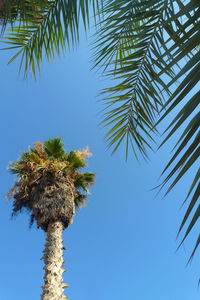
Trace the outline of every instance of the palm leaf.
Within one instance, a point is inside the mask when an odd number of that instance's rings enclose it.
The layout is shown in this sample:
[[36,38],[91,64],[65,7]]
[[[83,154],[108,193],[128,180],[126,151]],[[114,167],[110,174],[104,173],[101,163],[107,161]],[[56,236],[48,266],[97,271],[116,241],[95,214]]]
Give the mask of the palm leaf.
[[99,8],[99,0],[50,0],[45,2],[45,5],[38,8],[37,15],[33,14],[27,19],[25,23],[22,23],[20,19],[15,21],[15,26],[12,26],[5,31],[2,42],[11,45],[10,48],[6,48],[6,50],[11,49],[14,47],[19,47],[19,52],[8,62],[10,63],[20,55],[21,56],[20,69],[24,66],[24,74],[26,78],[30,70],[36,78],[36,70],[40,71],[40,67],[45,56],[49,62],[55,57],[55,54],[60,55],[60,53],[65,51],[66,45],[69,48],[77,45],[79,38],[79,30],[80,16],[82,18],[85,28],[87,28],[89,21],[89,3],[93,4],[94,13],[96,13]]
[[[101,92],[105,96],[103,100],[107,110],[104,119],[104,126],[109,128],[106,137],[109,146],[113,146],[115,151],[122,145],[123,140],[126,145],[126,158],[128,154],[128,148],[131,144],[135,155],[137,155],[137,148],[142,155],[146,156],[146,148],[151,146],[148,141],[156,130],[158,125],[175,111],[175,116],[163,133],[167,134],[160,146],[164,145],[175,134],[181,133],[174,147],[175,152],[163,172],[166,176],[160,188],[168,186],[165,196],[192,168],[197,168],[196,174],[192,180],[185,201],[192,198],[179,231],[182,230],[191,214],[193,209],[199,198],[199,164],[200,150],[199,146],[200,138],[200,114],[198,110],[200,101],[200,94],[198,86],[200,79],[200,9],[198,0],[189,0],[184,2],[179,0],[165,1],[122,1],[113,0],[106,2],[104,8],[105,18],[100,23],[95,48],[94,65],[103,68],[103,74],[112,78],[115,84]],[[186,231],[182,241],[187,237],[200,216],[200,206],[198,206]],[[192,256],[193,256],[200,242],[198,237]],[[162,115],[156,124],[155,122],[158,113]]]
[[0,4],[0,23],[2,26],[2,31],[1,33],[3,34],[6,27],[8,23],[13,24],[13,22],[19,19],[21,23],[25,23],[29,20],[35,18],[36,21],[38,14],[38,10],[44,8],[47,2],[47,0],[2,0]]
[[162,23],[166,20],[166,15],[171,6],[173,1],[167,1],[163,0],[157,1],[137,1],[113,0],[107,1],[104,5],[104,19],[99,24],[98,35],[95,46],[94,67],[98,66],[103,68],[104,74],[112,78],[117,84],[102,91],[106,108],[104,121],[104,126],[109,128],[106,138],[109,147],[114,146],[114,152],[118,149],[124,139],[126,142],[126,158],[128,154],[128,146],[132,147],[135,156],[138,150],[145,159],[147,155],[146,147],[151,149],[151,144],[154,139],[152,133],[156,133],[156,129],[152,129],[155,119],[163,104],[163,100],[165,93],[170,93],[166,82],[160,74],[161,71],[166,70],[165,76],[173,79],[173,72],[167,68],[167,61],[162,57],[164,50],[160,51],[164,42]]
[[[161,144],[161,146],[167,142],[172,136],[178,132],[180,136],[174,147],[175,152],[169,162],[164,169],[163,174],[168,172],[162,184],[161,188],[165,187],[165,185],[169,184],[166,194],[182,179],[185,174],[191,172],[196,168],[195,176],[188,185],[189,190],[184,203],[190,199],[187,210],[180,227],[179,233],[182,231],[191,216],[191,220],[186,230],[180,245],[184,242],[186,238],[196,224],[200,214],[200,205],[197,205],[200,194],[200,170],[199,166],[200,150],[199,143],[200,145],[200,115],[199,111],[200,97],[199,85],[200,79],[200,66],[199,62],[200,54],[199,48],[200,32],[200,11],[198,1],[188,1],[184,6],[181,1],[177,1],[180,9],[177,14],[177,21],[181,16],[184,21],[178,25],[176,30],[171,31],[173,36],[177,36],[178,40],[167,50],[173,54],[173,58],[168,65],[168,69],[180,63],[182,67],[168,84],[169,88],[173,89],[173,93],[169,98],[163,108],[163,114],[157,125],[164,119],[170,116],[170,114],[176,109],[176,115],[165,131],[168,134]],[[199,236],[190,258],[191,259],[195,253],[200,241]],[[191,214],[196,204],[197,206],[192,216]],[[166,51],[163,56],[167,55]]]

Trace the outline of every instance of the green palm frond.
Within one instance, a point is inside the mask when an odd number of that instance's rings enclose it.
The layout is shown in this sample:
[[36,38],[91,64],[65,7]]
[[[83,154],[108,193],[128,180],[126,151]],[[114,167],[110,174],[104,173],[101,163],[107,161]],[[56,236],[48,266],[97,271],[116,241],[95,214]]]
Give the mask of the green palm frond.
[[[171,69],[167,69],[167,62],[162,57],[164,41],[162,24],[166,19],[168,14],[172,14],[170,10],[173,1],[162,0],[158,1],[136,1],[115,0],[108,1],[104,8],[105,12],[105,20],[100,22],[99,26],[94,66],[103,66],[103,71],[106,71],[105,75],[114,79],[117,84],[102,91],[106,107],[106,111],[104,121],[104,126],[109,127],[106,137],[109,147],[114,146],[113,153],[118,149],[123,140],[125,140],[126,146],[126,159],[128,155],[129,143],[132,148],[136,157],[138,150],[144,158],[147,157],[146,147],[151,149],[151,142],[154,141],[153,136],[156,130],[152,129],[155,119],[163,104],[164,95],[170,93],[166,82],[166,76],[173,79],[173,73]],[[159,73],[164,70],[165,80]]]
[[23,65],[25,78],[30,70],[33,74],[36,78],[36,71],[40,71],[40,67],[45,56],[49,62],[55,57],[55,54],[60,55],[60,53],[65,51],[67,45],[69,48],[77,45],[79,38],[79,28],[80,18],[81,16],[86,30],[89,23],[89,4],[92,3],[94,12],[96,15],[100,5],[99,0],[48,0],[43,2],[43,5],[37,9],[37,14],[29,12],[29,17],[24,24],[19,17],[12,26],[5,31],[2,42],[11,45],[3,50],[18,49],[18,51],[9,62],[10,63],[19,56],[21,56],[20,61],[20,71]]
[[[76,175],[74,184],[77,191],[77,194],[75,200],[75,204],[77,208],[79,208],[83,205],[85,205],[87,197],[87,194],[90,193],[88,189],[88,185],[89,186],[94,184],[95,174],[93,173],[77,173]],[[83,192],[82,194],[82,189],[86,194],[86,196]]]
[[61,138],[59,137],[55,138],[51,138],[47,141],[44,142],[44,148],[47,153],[50,157],[58,158],[62,159],[63,157],[66,153],[65,149],[63,148],[64,144],[61,140]]
[[74,170],[75,169],[84,168],[86,165],[84,160],[83,160],[77,155],[76,151],[70,151],[68,155],[67,156],[67,162],[68,160],[70,164],[73,165]]
[[[167,50],[173,54],[173,58],[168,65],[168,69],[179,63],[182,67],[168,84],[168,87],[174,90],[172,95],[170,96],[163,109],[165,111],[157,124],[170,115],[176,109],[176,115],[165,131],[167,134],[161,145],[165,144],[172,136],[178,132],[182,131],[174,147],[175,152],[163,172],[164,175],[168,170],[168,172],[162,184],[162,187],[169,184],[166,194],[182,179],[185,174],[191,172],[196,168],[195,176],[188,185],[188,192],[184,204],[189,198],[191,199],[187,210],[179,230],[179,234],[191,216],[191,221],[186,229],[181,245],[196,223],[200,215],[200,204],[194,211],[192,216],[192,211],[198,202],[200,194],[200,170],[199,166],[200,156],[200,115],[199,111],[200,97],[200,92],[199,88],[200,82],[200,51],[199,47],[200,43],[200,10],[198,1],[188,1],[185,5],[180,1],[176,1],[180,6],[180,10],[177,14],[176,23],[181,17],[184,21],[177,26],[172,36],[176,36],[176,42]],[[190,258],[192,258],[200,242],[200,238],[198,237],[195,247]]]
[[16,20],[20,20],[21,23],[26,23],[28,19],[29,20],[33,19],[33,18],[37,19],[38,14],[38,10],[40,10],[46,6],[47,0],[1,0],[0,5],[0,23],[2,26],[2,31],[1,33],[3,34],[7,24],[11,24],[12,25]]
[[[200,75],[200,9],[198,0],[188,0],[184,2],[179,0],[147,1],[142,0],[128,1],[122,1],[113,0],[105,2],[105,18],[99,25],[97,43],[95,47],[95,57],[94,66],[101,66],[105,75],[110,77],[117,83],[103,91],[104,101],[107,110],[104,119],[104,126],[109,127],[106,137],[109,146],[114,146],[114,153],[124,141],[126,145],[126,159],[130,143],[136,156],[138,150],[146,157],[146,148],[151,147],[149,140],[153,139],[153,134],[162,120],[170,116],[175,110],[176,114],[165,131],[166,137],[160,146],[167,142],[174,134],[181,133],[174,147],[175,152],[163,172],[166,176],[161,187],[169,185],[166,194],[189,172],[195,168],[197,169],[189,186],[189,190],[185,200],[191,199],[183,221],[180,228],[180,232],[192,214],[192,210],[199,200],[200,190],[200,174],[199,167],[200,149],[199,145],[200,139],[200,115],[199,111],[200,97],[199,87]],[[183,238],[182,243],[190,232],[200,216],[200,204],[194,212],[192,218]],[[192,257],[200,243],[200,237],[198,237]],[[156,123],[157,113],[161,114],[160,120]]]

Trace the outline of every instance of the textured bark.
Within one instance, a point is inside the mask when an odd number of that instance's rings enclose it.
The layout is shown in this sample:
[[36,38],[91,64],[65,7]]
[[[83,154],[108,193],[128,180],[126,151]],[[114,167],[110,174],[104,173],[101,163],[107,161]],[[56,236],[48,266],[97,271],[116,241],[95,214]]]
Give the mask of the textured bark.
[[38,227],[40,227],[47,232],[48,224],[58,221],[62,222],[65,228],[69,226],[72,222],[75,214],[75,205],[74,201],[75,193],[75,189],[74,185],[70,182],[68,178],[62,174],[54,174],[48,173],[43,175],[37,184],[32,189],[30,196],[30,200],[35,219],[36,219]]
[[42,286],[43,290],[43,293],[40,300],[68,300],[68,297],[64,295],[64,289],[68,285],[63,283],[63,272],[66,272],[63,268],[64,261],[63,258],[63,246],[62,241],[63,243],[62,235],[64,228],[62,222],[57,221],[48,225],[47,231],[47,235],[44,253],[43,259],[45,264],[44,268],[45,272],[44,279],[45,284]]

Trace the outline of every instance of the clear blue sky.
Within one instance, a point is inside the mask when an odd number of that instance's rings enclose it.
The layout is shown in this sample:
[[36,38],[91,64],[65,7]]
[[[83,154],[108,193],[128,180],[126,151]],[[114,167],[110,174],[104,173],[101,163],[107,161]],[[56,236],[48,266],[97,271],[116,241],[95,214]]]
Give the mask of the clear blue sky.
[[196,288],[200,274],[199,250],[190,267],[185,266],[194,242],[192,234],[181,249],[175,254],[177,245],[176,236],[185,209],[179,210],[188,188],[189,176],[184,179],[166,199],[161,200],[161,196],[155,197],[155,192],[149,191],[159,183],[158,178],[169,157],[172,146],[169,144],[158,152],[151,154],[151,162],[138,164],[131,155],[126,164],[123,149],[113,156],[106,149],[103,136],[106,132],[97,126],[101,119],[100,112],[102,108],[96,97],[99,91],[105,84],[95,72],[91,72],[89,61],[90,57],[89,48],[83,34],[78,50],[67,54],[61,58],[56,58],[55,63],[43,64],[41,77],[35,82],[32,78],[27,82],[17,76],[18,64],[5,65],[12,53],[0,52],[1,102],[0,121],[1,143],[1,200],[0,204],[1,220],[0,232],[1,240],[0,254],[1,262],[0,283],[0,300],[35,300],[40,298],[43,281],[43,263],[40,259],[44,248],[45,234],[34,226],[30,231],[28,215],[23,214],[11,221],[12,202],[6,203],[4,196],[15,179],[6,170],[9,161],[16,160],[20,154],[20,150],[24,150],[35,141],[43,141],[51,137],[61,136],[65,142],[67,150],[83,148],[88,145],[93,155],[89,162],[89,169],[98,175],[86,208],[76,214],[74,222],[69,229],[64,232],[65,258],[65,267],[64,280],[70,287],[65,291],[70,300],[173,300],[196,300],[200,298],[200,291]]

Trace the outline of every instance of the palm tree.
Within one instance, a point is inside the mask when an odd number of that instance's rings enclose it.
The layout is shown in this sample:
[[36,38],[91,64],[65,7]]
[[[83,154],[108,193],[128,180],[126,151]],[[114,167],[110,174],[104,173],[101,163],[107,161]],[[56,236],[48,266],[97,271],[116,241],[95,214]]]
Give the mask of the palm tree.
[[63,147],[63,143],[59,137],[50,139],[43,144],[39,142],[34,143],[34,147],[30,148],[28,152],[23,152],[20,159],[10,164],[9,169],[13,174],[17,174],[18,180],[10,190],[8,197],[14,199],[13,206],[13,216],[24,209],[31,213],[30,224],[31,226],[35,220],[38,227],[45,231],[47,235],[43,258],[45,265],[44,270],[45,270],[42,300],[64,299],[68,299],[64,294],[64,288],[68,286],[63,283],[62,275],[64,271],[63,266],[64,263],[63,256],[62,232],[72,223],[75,213],[75,208],[79,208],[84,205],[87,198],[88,186],[94,183],[95,173],[80,173],[80,169],[86,167],[86,158],[92,154],[87,149],[78,151],[70,151],[68,154]]
[[[60,49],[64,50],[66,44],[70,47],[70,34],[73,46],[78,41],[79,15],[81,15],[86,29],[89,18],[88,4],[92,3],[94,10],[94,15],[99,15],[100,19],[97,23],[96,38],[94,46],[94,67],[98,67],[103,70],[104,75],[113,79],[114,84],[102,91],[104,102],[107,108],[103,122],[108,129],[106,137],[109,147],[113,147],[113,153],[124,143],[126,151],[126,159],[131,148],[138,160],[141,154],[146,160],[148,156],[148,151],[152,149],[160,122],[165,119],[170,120],[164,131],[166,135],[160,147],[178,132],[182,132],[174,146],[175,152],[163,172],[166,176],[161,185],[162,189],[168,184],[166,195],[192,167],[196,166],[195,174],[189,185],[185,200],[191,199],[186,213],[180,228],[182,230],[199,198],[200,192],[200,171],[198,163],[200,152],[199,144],[200,140],[199,126],[200,122],[200,114],[198,110],[200,93],[198,86],[200,79],[200,48],[199,44],[200,36],[200,9],[198,0],[100,0],[87,0],[81,1],[53,0],[48,2],[49,7],[43,11],[40,24],[32,18],[30,26],[16,27],[5,33],[3,42],[11,44],[11,47],[20,49],[10,61],[21,55],[20,70],[24,64],[25,77],[30,69],[36,77],[36,68],[40,69],[44,52],[48,60],[53,59],[55,52],[60,54]],[[185,233],[182,242],[187,237],[200,215],[200,210],[198,206]],[[192,257],[200,242],[199,234]]]

